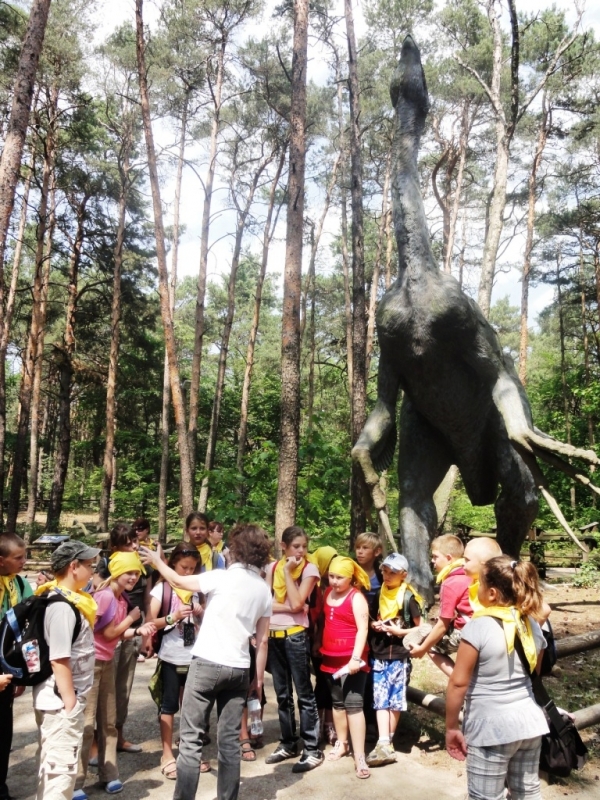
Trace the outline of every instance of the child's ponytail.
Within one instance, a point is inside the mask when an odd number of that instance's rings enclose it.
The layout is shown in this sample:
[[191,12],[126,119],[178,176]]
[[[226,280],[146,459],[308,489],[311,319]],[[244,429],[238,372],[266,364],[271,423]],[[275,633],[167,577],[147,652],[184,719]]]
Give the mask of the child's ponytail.
[[495,588],[507,604],[515,606],[524,614],[536,617],[540,615],[543,601],[536,567],[530,562],[526,562],[513,560],[508,556],[503,555],[490,559],[482,565],[483,580],[488,587]]

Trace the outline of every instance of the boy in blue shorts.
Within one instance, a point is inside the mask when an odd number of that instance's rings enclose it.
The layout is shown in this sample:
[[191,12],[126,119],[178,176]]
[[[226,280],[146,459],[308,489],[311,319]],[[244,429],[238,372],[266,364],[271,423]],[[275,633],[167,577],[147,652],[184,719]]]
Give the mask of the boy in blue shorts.
[[370,615],[372,619],[369,645],[372,658],[373,691],[379,737],[376,746],[366,759],[369,766],[380,766],[395,762],[396,758],[392,740],[402,712],[407,709],[406,694],[411,670],[410,651],[404,646],[403,639],[412,627],[420,626],[422,601],[414,588],[407,582],[408,564],[407,559],[399,553],[391,553],[381,564],[383,582],[376,607],[371,609]]

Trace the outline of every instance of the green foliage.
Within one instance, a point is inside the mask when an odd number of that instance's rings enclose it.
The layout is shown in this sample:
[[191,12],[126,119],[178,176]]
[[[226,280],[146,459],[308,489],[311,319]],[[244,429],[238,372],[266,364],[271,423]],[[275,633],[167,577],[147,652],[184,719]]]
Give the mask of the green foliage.
[[582,565],[573,579],[573,585],[582,588],[600,588],[600,569],[592,563],[588,561]]

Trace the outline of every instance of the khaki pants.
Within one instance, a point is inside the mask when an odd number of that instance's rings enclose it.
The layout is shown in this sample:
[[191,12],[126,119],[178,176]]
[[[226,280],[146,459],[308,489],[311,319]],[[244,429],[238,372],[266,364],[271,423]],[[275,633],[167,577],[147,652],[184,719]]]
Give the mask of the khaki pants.
[[96,658],[94,672],[94,683],[88,695],[85,711],[83,739],[75,789],[83,789],[87,773],[89,757],[95,726],[97,730],[98,746],[98,767],[99,781],[104,783],[119,779],[117,760],[116,704],[115,691],[114,661],[101,661]]
[[78,701],[69,714],[64,709],[57,711],[35,711],[36,721],[39,731],[39,748],[38,753],[39,767],[36,800],[71,800],[77,775],[79,758],[82,744],[84,725],[84,704]]
[[127,718],[129,702],[137,661],[139,655],[141,642],[139,636],[132,639],[121,641],[116,650],[114,659],[115,669],[116,705],[117,709],[116,726],[118,730],[122,729]]

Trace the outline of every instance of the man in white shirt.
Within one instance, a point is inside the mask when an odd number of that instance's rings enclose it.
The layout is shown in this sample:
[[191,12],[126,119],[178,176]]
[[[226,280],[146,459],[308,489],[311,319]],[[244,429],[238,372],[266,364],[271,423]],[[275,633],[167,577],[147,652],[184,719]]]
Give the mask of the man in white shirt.
[[230,565],[227,571],[215,570],[192,576],[180,576],[162,561],[161,555],[141,546],[140,553],[143,561],[155,567],[174,588],[203,593],[208,598],[200,632],[192,650],[192,660],[184,691],[174,800],[195,800],[199,778],[203,736],[207,729],[211,711],[216,701],[218,718],[218,800],[236,800],[239,792],[241,757],[239,739],[243,710],[248,692],[250,660],[249,639],[256,632],[257,651],[256,674],[253,689],[261,697],[268,646],[268,634],[272,603],[271,592],[261,576],[261,570],[269,560],[270,546],[266,533],[257,525],[239,525],[228,538]]

